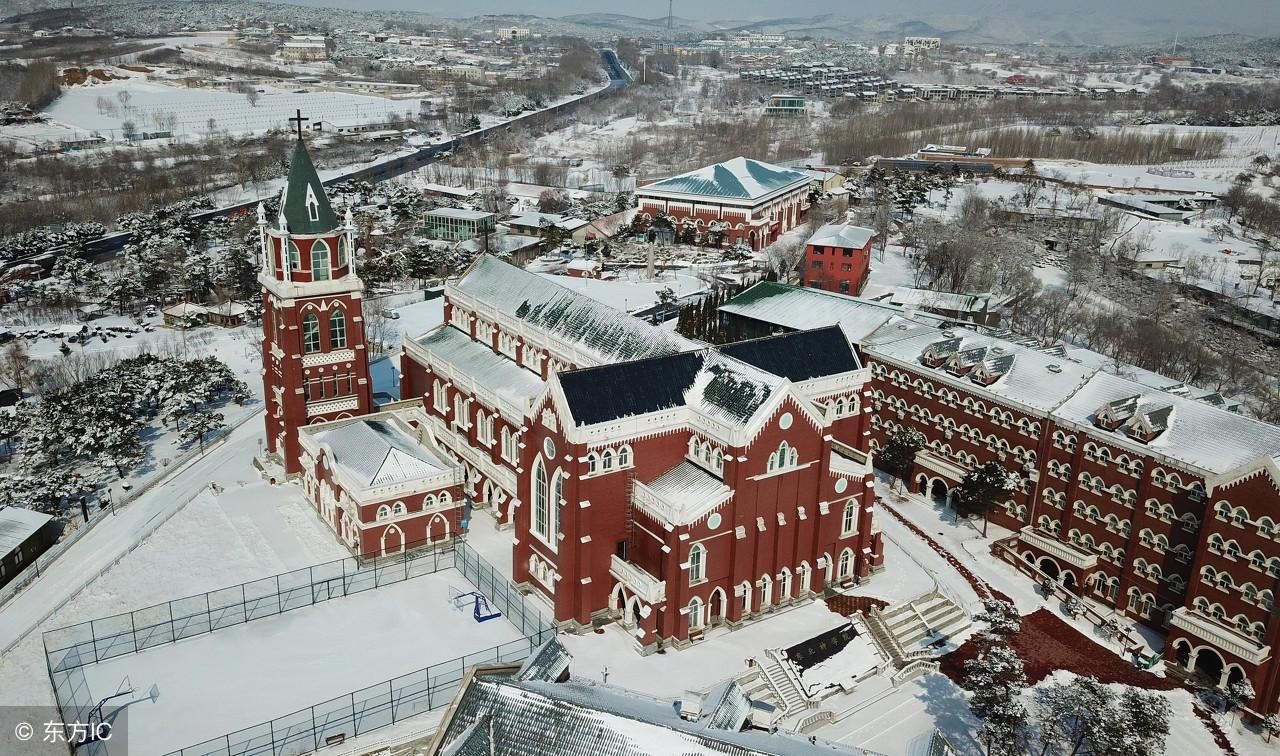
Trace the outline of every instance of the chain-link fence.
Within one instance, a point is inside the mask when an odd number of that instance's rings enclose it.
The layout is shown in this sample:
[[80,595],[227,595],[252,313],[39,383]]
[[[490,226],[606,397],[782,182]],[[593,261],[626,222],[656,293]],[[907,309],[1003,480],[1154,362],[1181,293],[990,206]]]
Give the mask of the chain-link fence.
[[[123,614],[50,631],[44,635],[47,664],[63,722],[85,722],[95,702],[85,681],[82,666],[307,606],[455,567],[525,637],[431,666],[173,753],[183,756],[235,756],[301,754],[448,704],[469,665],[522,661],[555,633],[551,623],[522,597],[515,587],[464,541],[456,540],[437,549],[382,558],[361,564],[354,559],[344,559]],[[107,756],[106,743],[97,743],[95,753]]]
[[454,546],[446,545],[432,550],[408,552],[361,562],[353,558],[346,558],[128,612],[46,632],[43,637],[51,671],[58,672],[159,646],[187,638],[395,583],[453,567],[456,558]]

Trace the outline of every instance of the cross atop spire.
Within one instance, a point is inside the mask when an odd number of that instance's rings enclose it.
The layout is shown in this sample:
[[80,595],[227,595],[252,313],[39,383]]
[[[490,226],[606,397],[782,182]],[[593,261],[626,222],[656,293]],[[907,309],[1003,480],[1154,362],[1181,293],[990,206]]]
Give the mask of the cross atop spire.
[[301,116],[301,111],[297,108],[295,117],[287,119],[290,122],[296,122],[298,140],[303,140],[302,127],[303,122],[311,120],[311,119]]

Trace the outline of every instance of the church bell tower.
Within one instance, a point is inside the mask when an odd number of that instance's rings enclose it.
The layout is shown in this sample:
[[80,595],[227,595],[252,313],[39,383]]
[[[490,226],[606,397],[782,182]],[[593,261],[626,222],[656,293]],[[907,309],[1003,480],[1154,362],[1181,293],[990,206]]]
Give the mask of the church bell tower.
[[301,425],[367,414],[373,408],[362,308],[363,284],[354,271],[355,228],[348,208],[344,222],[336,217],[304,144],[299,116],[298,139],[294,147],[277,217],[270,221],[262,204],[258,209],[262,265],[259,275],[263,299],[263,358],[266,411],[266,443],[268,453],[279,460],[290,475],[302,472],[297,430]]

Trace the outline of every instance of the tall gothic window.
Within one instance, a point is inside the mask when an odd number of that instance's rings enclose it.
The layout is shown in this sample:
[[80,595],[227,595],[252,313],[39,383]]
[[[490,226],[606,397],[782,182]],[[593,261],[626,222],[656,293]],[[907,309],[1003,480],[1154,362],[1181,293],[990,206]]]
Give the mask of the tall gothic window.
[[328,245],[322,240],[316,240],[313,244],[311,250],[311,272],[313,281],[329,280],[331,278],[330,259],[330,251]]
[[701,582],[705,579],[705,572],[706,548],[701,544],[696,544],[690,549],[689,556],[689,581],[690,585],[695,585]]
[[329,316],[329,325],[330,345],[332,349],[340,349],[345,348],[347,344],[346,325],[346,320],[344,312],[340,309],[334,309]]
[[289,269],[295,271],[300,270],[300,251],[296,244],[292,241],[288,241],[287,246],[289,265]]
[[855,530],[856,524],[857,504],[851,501],[846,503],[843,511],[842,520],[842,535],[847,535],[852,534]]
[[546,469],[540,457],[535,463],[533,473],[531,527],[533,533],[545,542],[554,546],[553,533],[551,529],[552,509]]
[[345,267],[348,263],[350,256],[350,240],[348,236],[344,235],[339,238],[337,253],[337,263],[336,267]]
[[318,317],[314,314],[308,314],[303,321],[303,342],[304,352],[308,353],[312,353],[320,351],[320,330]]

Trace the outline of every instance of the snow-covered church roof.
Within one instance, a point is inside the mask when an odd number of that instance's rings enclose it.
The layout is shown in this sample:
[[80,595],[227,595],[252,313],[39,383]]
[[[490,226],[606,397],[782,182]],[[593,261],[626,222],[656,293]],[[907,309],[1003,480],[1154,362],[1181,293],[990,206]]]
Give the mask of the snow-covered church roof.
[[694,350],[703,345],[633,317],[626,313],[489,255],[480,256],[456,283],[450,285],[450,292],[456,290],[509,317],[526,321],[579,348],[592,364],[639,359]]
[[457,467],[428,443],[423,443],[407,428],[392,416],[384,413],[303,429],[332,454],[332,464],[350,481],[365,490],[451,473]]
[[330,204],[323,185],[312,162],[303,140],[297,139],[291,158],[289,172],[281,200],[281,213],[287,232],[294,234],[323,234],[339,229],[340,223]]
[[782,190],[807,186],[811,180],[806,173],[752,159],[737,157],[727,161],[704,167],[647,185],[637,191],[641,194],[669,194],[743,200],[759,200]]

